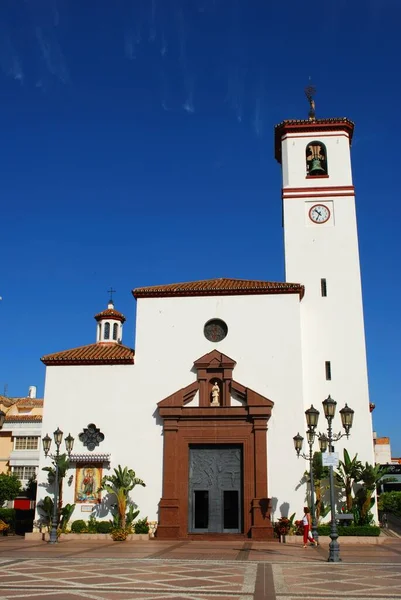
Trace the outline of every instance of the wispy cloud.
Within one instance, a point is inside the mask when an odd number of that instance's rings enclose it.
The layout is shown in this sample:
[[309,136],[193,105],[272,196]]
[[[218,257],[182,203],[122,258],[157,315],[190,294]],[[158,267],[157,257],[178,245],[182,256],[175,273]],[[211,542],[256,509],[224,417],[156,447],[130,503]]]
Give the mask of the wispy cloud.
[[36,27],[35,31],[36,37],[41,53],[42,57],[49,72],[63,83],[69,83],[70,78],[63,52],[54,34],[51,30],[45,31],[40,27]]
[[14,46],[11,41],[8,35],[4,35],[1,31],[2,42],[0,48],[0,65],[3,72],[7,77],[10,77],[22,84],[24,80],[24,74],[21,61]]

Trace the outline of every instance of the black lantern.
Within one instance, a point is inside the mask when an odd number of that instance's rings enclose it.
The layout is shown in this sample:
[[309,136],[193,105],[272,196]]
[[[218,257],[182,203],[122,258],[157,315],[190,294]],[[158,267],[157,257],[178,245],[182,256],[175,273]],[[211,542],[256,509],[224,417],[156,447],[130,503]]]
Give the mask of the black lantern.
[[352,409],[346,404],[344,408],[339,411],[341,416],[342,424],[348,436],[350,428],[352,427],[353,422],[354,410]]
[[46,457],[48,454],[50,449],[51,443],[52,440],[48,434],[46,434],[46,435],[43,439],[42,437],[42,442],[45,455]]
[[3,427],[5,420],[6,415],[4,411],[0,410],[0,430]]
[[68,455],[70,455],[73,449],[74,442],[74,438],[73,438],[70,433],[65,439],[66,448]]
[[58,428],[57,429],[53,434],[55,443],[58,448],[61,444],[63,436],[63,432]]
[[298,455],[299,455],[302,449],[303,441],[304,438],[298,433],[297,435],[293,437],[294,445],[296,451]]
[[320,450],[322,453],[326,452],[328,445],[329,440],[327,436],[324,434],[323,434],[319,436],[319,442]]
[[330,419],[334,418],[337,402],[329,395],[327,399],[322,402],[326,419]]
[[305,411],[306,418],[307,424],[309,429],[315,429],[317,425],[320,412],[312,406],[314,405],[311,405],[311,407]]

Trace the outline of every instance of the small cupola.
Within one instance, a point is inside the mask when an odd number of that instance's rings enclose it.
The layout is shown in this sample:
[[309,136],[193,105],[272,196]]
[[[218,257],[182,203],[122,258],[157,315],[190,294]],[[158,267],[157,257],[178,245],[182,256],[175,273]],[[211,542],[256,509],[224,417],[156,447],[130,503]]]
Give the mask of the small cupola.
[[126,319],[124,315],[115,309],[112,298],[110,298],[107,309],[95,315],[95,318],[98,323],[97,330],[97,337],[96,339],[97,343],[115,343],[122,344],[122,326]]

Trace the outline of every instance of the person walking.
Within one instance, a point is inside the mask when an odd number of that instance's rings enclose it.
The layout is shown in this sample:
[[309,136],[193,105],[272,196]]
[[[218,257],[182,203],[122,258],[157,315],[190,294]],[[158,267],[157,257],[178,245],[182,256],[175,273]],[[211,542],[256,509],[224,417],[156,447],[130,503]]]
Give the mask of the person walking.
[[314,539],[311,532],[311,520],[310,511],[308,507],[304,507],[304,515],[302,520],[303,528],[303,543],[304,543],[303,547],[306,548],[308,540],[315,546],[319,545],[318,544]]

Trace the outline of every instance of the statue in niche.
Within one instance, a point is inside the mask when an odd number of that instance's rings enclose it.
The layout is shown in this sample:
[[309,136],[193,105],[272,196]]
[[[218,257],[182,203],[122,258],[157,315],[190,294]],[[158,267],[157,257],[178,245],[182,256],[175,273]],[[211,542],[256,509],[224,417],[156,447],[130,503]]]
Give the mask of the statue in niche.
[[211,393],[212,399],[211,406],[220,406],[220,398],[219,400],[220,393],[220,389],[217,381],[215,381],[214,385],[213,385]]
[[321,176],[327,175],[327,154],[325,145],[321,142],[317,141],[314,141],[307,145],[306,152],[306,158],[307,174],[312,177]]

